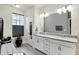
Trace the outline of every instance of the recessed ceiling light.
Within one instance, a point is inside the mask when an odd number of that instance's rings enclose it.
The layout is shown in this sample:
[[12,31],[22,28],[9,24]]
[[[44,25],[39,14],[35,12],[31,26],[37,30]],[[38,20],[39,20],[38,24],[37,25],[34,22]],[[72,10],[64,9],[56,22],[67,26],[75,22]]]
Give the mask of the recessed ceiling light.
[[20,8],[20,5],[17,5],[16,3],[15,7]]

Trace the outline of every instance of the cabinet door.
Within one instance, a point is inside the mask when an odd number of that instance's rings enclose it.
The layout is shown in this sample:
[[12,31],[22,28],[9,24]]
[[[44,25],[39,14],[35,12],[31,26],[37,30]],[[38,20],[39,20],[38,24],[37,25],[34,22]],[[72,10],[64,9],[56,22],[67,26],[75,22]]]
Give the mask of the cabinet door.
[[33,36],[34,47],[40,50],[40,51],[43,50],[43,38],[38,36]]
[[33,47],[36,48],[37,48],[38,44],[37,46],[37,37],[35,36],[33,36],[33,45],[34,43]]
[[60,55],[61,48],[60,45],[52,43],[50,43],[50,55]]
[[39,43],[38,41],[39,50],[42,51],[43,51],[43,40],[44,38],[43,37],[39,37]]
[[50,39],[49,38],[45,38],[43,41],[43,49],[44,53],[49,54],[50,54]]
[[61,46],[61,55],[75,55],[76,54],[75,50],[76,52],[75,47],[73,47]]

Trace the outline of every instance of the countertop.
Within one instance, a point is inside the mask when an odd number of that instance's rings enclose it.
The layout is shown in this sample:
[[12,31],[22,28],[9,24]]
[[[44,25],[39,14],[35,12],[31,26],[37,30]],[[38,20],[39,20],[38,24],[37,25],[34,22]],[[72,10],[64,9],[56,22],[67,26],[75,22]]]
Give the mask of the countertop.
[[65,41],[70,42],[76,43],[77,42],[77,38],[76,37],[64,36],[59,36],[61,35],[57,36],[59,35],[55,35],[43,34],[35,34],[33,35],[44,37],[53,39]]

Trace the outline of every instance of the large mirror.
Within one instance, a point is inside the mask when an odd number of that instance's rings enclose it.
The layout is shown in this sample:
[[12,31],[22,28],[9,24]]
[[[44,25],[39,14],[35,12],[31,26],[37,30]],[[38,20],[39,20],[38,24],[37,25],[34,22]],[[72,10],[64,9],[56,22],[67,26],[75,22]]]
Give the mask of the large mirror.
[[47,17],[44,17],[44,32],[54,33],[61,34],[69,34],[70,36],[71,32],[71,12],[67,10],[65,11],[67,12],[55,13],[51,14]]

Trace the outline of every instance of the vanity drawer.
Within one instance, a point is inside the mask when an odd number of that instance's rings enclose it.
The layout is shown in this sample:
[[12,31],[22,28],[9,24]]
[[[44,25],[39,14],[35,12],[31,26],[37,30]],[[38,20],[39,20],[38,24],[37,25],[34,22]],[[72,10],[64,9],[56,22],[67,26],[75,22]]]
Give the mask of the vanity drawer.
[[43,40],[44,48],[46,46],[50,46],[50,40],[48,39],[44,39],[44,42]]
[[50,42],[53,43],[64,46],[73,48],[74,46],[75,48],[75,43],[68,42],[64,41],[62,41],[55,39],[51,39]]
[[50,42],[44,42],[44,45],[49,46],[50,44]]
[[45,37],[44,42],[49,42],[50,41],[47,37],[46,39]]
[[76,50],[75,49],[71,47],[63,46],[61,44],[61,53],[59,54],[64,55],[75,55],[76,54]]
[[51,54],[56,55],[75,55],[76,54],[76,50],[74,49],[76,49],[74,45],[74,47],[69,46],[71,45],[67,46],[62,44],[52,42],[51,44],[50,42],[50,54],[53,55]]
[[44,49],[44,53],[49,54],[50,54],[50,51],[46,49]]
[[50,49],[50,46],[44,46],[44,49]]

